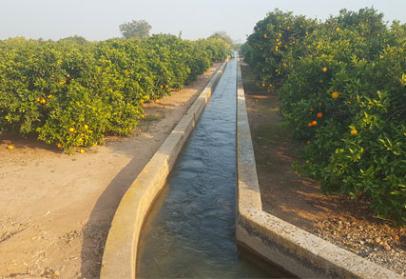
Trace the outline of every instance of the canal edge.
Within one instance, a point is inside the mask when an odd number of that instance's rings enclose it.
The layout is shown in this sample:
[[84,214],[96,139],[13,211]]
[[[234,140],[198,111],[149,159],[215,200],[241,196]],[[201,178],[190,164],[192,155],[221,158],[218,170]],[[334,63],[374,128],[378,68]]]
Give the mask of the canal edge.
[[193,130],[221,77],[228,62],[228,58],[212,76],[210,80],[166,139],[136,178],[122,198],[113,218],[106,242],[104,250],[100,274],[100,278],[105,279],[125,278],[132,279],[136,278],[136,270],[138,243],[144,222],[154,201],[166,184],[166,180],[172,169],[176,160],[186,141]]
[[390,279],[403,278],[401,275],[350,252],[279,218],[267,212],[263,211],[254,153],[245,100],[245,94],[242,82],[240,61],[238,61],[237,72],[237,172],[236,235],[236,239],[239,245],[280,266],[291,273],[301,278],[385,278]]

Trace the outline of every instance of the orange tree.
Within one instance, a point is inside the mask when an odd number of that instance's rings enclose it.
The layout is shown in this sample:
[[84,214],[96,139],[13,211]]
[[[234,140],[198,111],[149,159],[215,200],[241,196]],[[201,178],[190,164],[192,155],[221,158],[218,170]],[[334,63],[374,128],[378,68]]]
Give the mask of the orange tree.
[[289,68],[296,57],[303,55],[303,50],[300,46],[308,34],[313,30],[316,25],[316,21],[308,19],[302,16],[295,16],[291,13],[285,13],[279,10],[273,12],[268,14],[266,18],[258,22],[254,29],[254,33],[249,36],[247,43],[242,46],[242,52],[246,61],[254,70],[257,74],[262,86],[271,89],[273,85],[278,85],[285,79],[289,71]]
[[34,137],[49,144],[53,144],[68,151],[78,147],[91,146],[102,142],[105,135],[129,135],[143,115],[142,106],[143,102],[159,98],[195,79],[198,75],[202,73],[214,62],[225,59],[229,51],[229,46],[210,39],[198,41],[186,41],[170,35],[156,35],[144,40],[130,39],[115,39],[99,42],[88,42],[82,38],[73,37],[58,41],[27,40],[18,38],[0,41],[0,131],[28,137]]
[[[280,84],[278,91],[281,101],[282,112],[295,131],[295,136],[307,143],[304,151],[305,163],[304,169],[312,176],[320,180],[324,191],[344,193],[356,198],[366,198],[370,200],[371,207],[379,217],[394,219],[399,222],[406,222],[406,197],[405,166],[406,108],[403,101],[406,96],[406,61],[405,26],[395,22],[390,29],[383,21],[383,16],[372,9],[363,9],[358,12],[343,11],[337,16],[311,26],[312,30],[308,31],[280,57],[279,53],[273,58],[252,59],[256,57],[275,55],[263,51],[275,48],[279,43],[264,39],[259,43],[255,38],[260,35],[251,35],[245,47],[248,62],[253,65],[259,76],[270,82],[277,80]],[[281,75],[276,71],[285,61],[289,62],[285,75]],[[276,25],[286,22],[285,18],[276,22],[272,21],[267,24]],[[287,18],[292,18],[291,14],[283,14]],[[262,43],[263,50],[255,46]],[[273,13],[267,17],[276,17]],[[275,29],[267,25],[266,29]],[[256,27],[254,34],[259,31]],[[277,15],[282,16],[278,10]]]

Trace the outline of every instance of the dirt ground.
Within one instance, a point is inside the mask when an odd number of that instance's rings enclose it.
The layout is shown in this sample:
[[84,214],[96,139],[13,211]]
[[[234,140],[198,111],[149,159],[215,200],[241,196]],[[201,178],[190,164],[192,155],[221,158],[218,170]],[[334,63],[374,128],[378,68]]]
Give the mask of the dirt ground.
[[[203,75],[194,83],[182,90],[165,97],[154,103],[145,105],[146,118],[140,124],[132,137],[107,140],[106,144],[89,150],[84,154],[67,155],[43,145],[23,140],[0,139],[0,278],[98,278],[104,244],[112,218],[121,198],[131,183],[168,135],[219,65],[218,63]],[[17,147],[13,150],[9,150],[5,147],[11,142]]]
[[277,94],[268,94],[256,85],[255,79],[247,66],[242,66],[243,77],[247,100],[247,106],[257,165],[258,176],[260,185],[264,210],[357,254],[406,276],[406,227],[397,227],[388,222],[375,218],[368,209],[367,203],[363,201],[354,201],[342,196],[334,195],[328,196],[321,194],[319,182],[299,175],[293,166],[295,162],[300,163],[300,152],[302,145],[292,139],[292,133],[282,118],[279,109],[279,103]]

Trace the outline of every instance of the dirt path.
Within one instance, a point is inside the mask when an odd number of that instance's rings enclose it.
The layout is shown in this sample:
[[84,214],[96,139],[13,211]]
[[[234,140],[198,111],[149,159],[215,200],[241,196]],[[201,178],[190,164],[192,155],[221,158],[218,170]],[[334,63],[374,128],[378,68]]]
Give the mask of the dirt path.
[[299,155],[302,145],[293,140],[292,132],[283,120],[279,110],[279,102],[277,94],[270,94],[255,85],[255,79],[247,67],[242,67],[245,91],[247,95],[247,107],[257,165],[258,176],[263,204],[265,210],[283,219],[355,253],[385,266],[406,276],[406,227],[396,227],[387,222],[374,218],[365,202],[350,200],[344,197],[336,195],[327,196],[321,193],[320,185],[315,181],[298,174],[293,167],[294,163],[300,162]]
[[120,139],[110,140],[103,146],[97,147],[84,154],[66,155],[38,144],[32,144],[26,141],[12,141],[17,147],[13,150],[6,149],[7,140],[0,141],[0,278],[97,278],[99,271],[103,248],[111,220],[121,198],[130,184],[162,143],[195,98],[199,90],[204,87],[212,73],[220,65],[216,65],[195,82],[186,88],[145,107],[147,117],[141,123],[134,136]]

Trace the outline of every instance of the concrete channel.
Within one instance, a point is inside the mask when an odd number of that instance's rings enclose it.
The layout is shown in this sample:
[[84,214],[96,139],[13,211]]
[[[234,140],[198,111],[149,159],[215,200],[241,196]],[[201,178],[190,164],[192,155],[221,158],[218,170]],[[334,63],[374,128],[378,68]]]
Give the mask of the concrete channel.
[[213,94],[211,99],[173,169],[164,191],[155,203],[149,216],[144,226],[140,241],[137,268],[137,278],[162,278],[166,277],[185,278],[281,278],[292,277],[287,273],[273,265],[268,264],[258,258],[253,261],[252,256],[237,247],[235,236],[236,180],[237,182],[236,163],[236,88],[237,62],[234,58],[228,65]]

